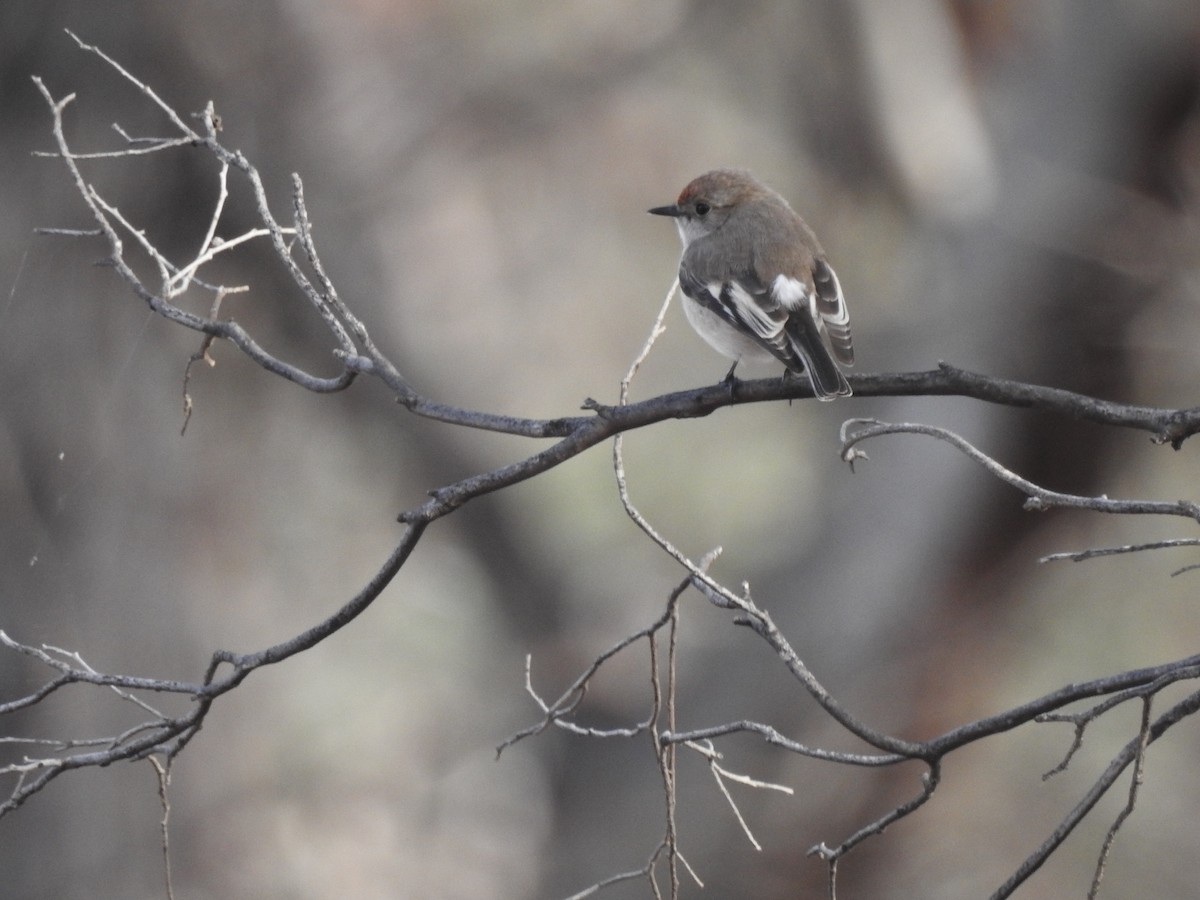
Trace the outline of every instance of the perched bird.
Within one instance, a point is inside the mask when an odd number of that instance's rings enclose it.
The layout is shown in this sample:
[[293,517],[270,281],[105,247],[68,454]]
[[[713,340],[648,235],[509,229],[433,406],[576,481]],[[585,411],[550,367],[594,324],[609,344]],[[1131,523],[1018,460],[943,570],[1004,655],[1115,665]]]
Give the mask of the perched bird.
[[732,380],[738,362],[781,362],[789,373],[807,372],[815,395],[822,400],[851,395],[852,390],[834,359],[851,366],[854,358],[847,307],[839,283],[814,233],[783,197],[743,170],[719,169],[698,176],[685,187],[674,204],[649,209],[651,214],[673,217],[684,248],[679,271],[685,315],[696,331],[716,350],[735,361],[725,379]]

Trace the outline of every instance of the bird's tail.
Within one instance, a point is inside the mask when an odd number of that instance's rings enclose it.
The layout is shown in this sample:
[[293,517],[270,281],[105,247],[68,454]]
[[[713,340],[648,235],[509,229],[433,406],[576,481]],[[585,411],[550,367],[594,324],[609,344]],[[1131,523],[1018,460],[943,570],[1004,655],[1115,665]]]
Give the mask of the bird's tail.
[[802,362],[811,382],[815,396],[820,400],[825,401],[853,395],[849,384],[828,350],[815,324],[808,315],[798,314],[790,318],[788,329],[793,352]]

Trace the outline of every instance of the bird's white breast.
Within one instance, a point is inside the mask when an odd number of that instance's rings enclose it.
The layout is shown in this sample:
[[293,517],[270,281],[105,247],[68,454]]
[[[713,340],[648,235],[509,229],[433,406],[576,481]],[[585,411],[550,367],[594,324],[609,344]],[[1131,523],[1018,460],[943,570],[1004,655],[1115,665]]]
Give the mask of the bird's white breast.
[[711,346],[721,354],[733,360],[754,363],[777,363],[775,357],[752,338],[733,327],[718,315],[691,298],[685,295],[683,299],[683,309],[689,322],[697,333]]

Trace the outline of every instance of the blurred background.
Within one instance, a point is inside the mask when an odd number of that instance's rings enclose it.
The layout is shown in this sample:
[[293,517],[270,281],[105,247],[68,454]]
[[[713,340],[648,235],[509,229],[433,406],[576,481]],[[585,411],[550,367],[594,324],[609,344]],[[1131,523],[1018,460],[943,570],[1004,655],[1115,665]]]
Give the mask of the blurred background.
[[[90,224],[60,162],[29,155],[52,147],[49,115],[29,76],[40,75],[57,98],[75,92],[66,130],[78,151],[119,148],[113,122],[140,136],[166,133],[162,115],[62,32],[68,27],[117,58],[183,114],[215,102],[227,143],[258,165],[280,218],[288,218],[290,172],[302,174],[320,252],[341,293],[420,392],[449,403],[522,416],[572,415],[586,396],[611,403],[674,275],[679,245],[670,224],[645,214],[706,168],[745,166],[789,198],[820,235],[850,301],[860,372],[925,370],[938,362],[1143,405],[1195,405],[1200,279],[1200,7],[1192,0],[809,0],[805,2],[388,0],[99,4],[64,0],[0,6],[0,626],[18,640],[70,648],[102,671],[197,680],[214,648],[249,651],[295,634],[339,607],[381,563],[400,532],[394,516],[432,487],[533,453],[541,444],[415,420],[366,379],[338,396],[311,396],[218,346],[190,382],[196,412],[182,438],[182,370],[200,339],[153,316],[100,260],[100,242],[33,235],[35,227]],[[605,647],[656,617],[681,572],[637,533],[618,505],[607,448],[597,448],[537,480],[481,499],[431,528],[407,567],[364,617],[313,651],[255,675],[217,706],[172,773],[171,852],[177,898],[556,898],[643,864],[664,830],[659,780],[647,740],[594,742],[550,732],[493,757],[496,744],[537,717],[521,683],[525,653],[542,693],[553,697]],[[1039,566],[1045,553],[1193,534],[1184,523],[1021,512],[1021,499],[945,448],[916,438],[886,438],[852,474],[836,456],[840,421],[860,415],[948,426],[1026,476],[1057,490],[1162,499],[1197,498],[1194,441],[1177,453],[1134,434],[946,397],[744,406],[631,434],[626,442],[630,489],[641,510],[690,555],[725,547],[713,574],[732,586],[745,580],[814,672],[852,710],[878,728],[920,739],[1074,682],[1195,652],[1195,575],[1169,576],[1197,558],[1189,550]],[[1038,725],[951,756],[934,800],[842,863],[840,897],[986,897],[1046,837],[1137,728],[1133,707],[1095,725],[1069,771],[1043,783],[1071,742],[1067,725]],[[824,867],[804,851],[844,837],[918,789],[919,770],[851,771],[786,755],[745,736],[720,742],[729,768],[796,788],[794,796],[732,788],[764,850],[753,851],[699,760],[681,752],[678,819],[682,849],[713,897],[823,897]],[[26,899],[164,897],[155,776],[146,763],[69,775],[0,823],[3,894]],[[754,718],[812,746],[863,749],[831,726],[756,639],[690,594],[680,635],[680,727]],[[1198,724],[1186,721],[1151,749],[1139,807],[1117,838],[1103,896],[1195,897]],[[201,150],[87,165],[100,192],[181,261],[200,243],[216,193],[216,166]],[[274,351],[329,374],[334,368],[316,320],[262,249],[226,262],[212,277],[253,286],[223,307]],[[5,735],[87,738],[138,721],[111,696],[77,688],[3,723]],[[633,391],[638,398],[717,381],[728,366],[689,330],[677,308]],[[1081,896],[1126,787],[1123,781],[1019,896]],[[643,719],[649,702],[644,645],[609,664],[579,715],[600,728]],[[3,700],[34,688],[47,672],[2,655]],[[245,184],[237,182],[219,233],[231,237],[254,224]],[[599,896],[649,897],[637,881]]]

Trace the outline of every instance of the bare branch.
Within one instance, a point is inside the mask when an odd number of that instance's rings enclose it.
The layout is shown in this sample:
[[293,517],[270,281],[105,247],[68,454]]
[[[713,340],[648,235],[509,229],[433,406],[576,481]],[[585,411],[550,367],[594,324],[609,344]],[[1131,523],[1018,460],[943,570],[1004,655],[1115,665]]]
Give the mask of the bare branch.
[[761,852],[762,847],[753,834],[749,826],[725,784],[726,779],[754,788],[774,790],[791,795],[795,791],[787,786],[769,783],[731,772],[719,765],[718,761],[721,757],[710,741],[702,743],[688,742],[684,745],[708,758],[710,770],[719,789],[733,812],[738,823],[754,849]]
[[1143,732],[1126,744],[1079,802],[1050,835],[1018,868],[1014,873],[992,896],[992,900],[1001,900],[1008,897],[1048,859],[1113,784],[1124,769],[1142,753],[1144,746],[1154,742],[1173,725],[1200,710],[1200,690],[1183,699],[1154,722],[1147,735]]
[[1053,508],[1073,508],[1115,514],[1182,516],[1200,522],[1200,504],[1184,500],[1172,502],[1132,500],[1111,500],[1107,496],[1091,497],[1061,493],[1041,487],[1014,473],[955,433],[946,429],[917,423],[887,423],[872,419],[851,419],[843,423],[841,434],[843,458],[860,442],[883,435],[900,434],[913,434],[931,437],[949,444],[986,469],[991,475],[1027,495],[1026,509],[1041,511]]
[[1045,713],[1035,717],[1035,721],[1040,723],[1063,722],[1072,724],[1075,729],[1075,737],[1063,760],[1053,769],[1042,775],[1044,780],[1066,769],[1072,757],[1082,745],[1083,735],[1088,725],[1113,708],[1132,699],[1140,699],[1145,703],[1167,686],[1179,681],[1200,678],[1200,666],[1176,664],[1168,671],[1146,683],[1115,691],[1100,702],[1078,713]]
[[531,656],[526,659],[526,691],[535,701],[545,715],[541,721],[509,737],[496,748],[497,758],[510,746],[530,736],[539,734],[552,724],[576,733],[604,737],[632,737],[650,728],[655,720],[653,711],[645,721],[631,728],[612,731],[601,731],[576,725],[563,718],[575,710],[586,694],[589,683],[604,663],[634,643],[645,638],[651,638],[672,620],[680,597],[690,584],[690,579],[685,579],[671,593],[662,616],[651,624],[623,638],[598,656],[591,663],[553,703],[546,704],[533,688],[531,678]]
[[147,758],[155,772],[159,798],[163,813],[160,823],[165,885],[167,900],[174,900],[172,872],[171,874],[169,831],[170,805],[168,790],[170,782],[171,760],[160,761],[156,756],[152,755]]
[[870,767],[889,766],[913,758],[906,755],[895,753],[872,755],[858,754],[812,747],[795,741],[784,736],[770,725],[744,720],[711,727],[680,732],[665,731],[660,737],[661,742],[673,744],[684,743],[688,744],[743,732],[758,734],[770,744],[800,755],[815,759],[849,765]]
[[1080,551],[1061,552],[1048,555],[1039,559],[1041,563],[1062,560],[1079,561],[1106,556],[1139,552],[1149,550],[1200,546],[1200,539],[1194,538],[1180,538],[1173,539],[1103,548],[1096,548]]
[[1067,417],[1115,427],[1130,428],[1150,432],[1155,443],[1169,443],[1178,451],[1184,441],[1200,430],[1200,407],[1174,410],[1116,403],[1056,388],[1029,384],[975,373],[940,362],[938,370],[894,375],[862,375],[848,377],[856,396],[963,396],[1001,405],[1045,410]]
[[816,845],[808,850],[808,854],[819,857],[830,865],[829,875],[831,887],[836,884],[836,862],[856,846],[868,838],[883,833],[885,829],[895,822],[909,815],[925,804],[936,789],[940,780],[940,763],[931,762],[928,771],[921,777],[921,791],[914,797],[890,810],[882,816],[861,828],[836,847],[830,847],[824,843]]
[[732,772],[719,765],[717,761],[723,759],[723,754],[717,751],[711,741],[705,741],[701,743],[689,741],[685,745],[708,758],[721,777],[753,788],[771,790],[791,795],[795,793],[794,789],[785,785],[761,781],[750,777]]
[[1150,737],[1152,697],[1148,696],[1143,699],[1141,720],[1134,769],[1131,779],[1126,805],[1120,812],[1106,834],[1098,859],[1092,883],[1088,895],[1088,900],[1093,900],[1097,897],[1112,846],[1123,823],[1134,810],[1140,786],[1143,782],[1145,762],[1145,753]]

